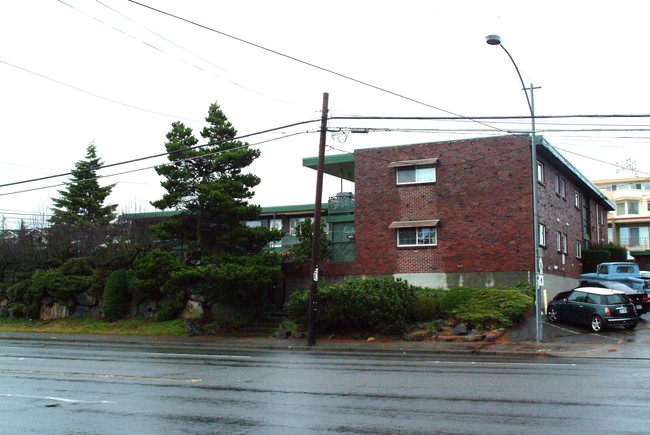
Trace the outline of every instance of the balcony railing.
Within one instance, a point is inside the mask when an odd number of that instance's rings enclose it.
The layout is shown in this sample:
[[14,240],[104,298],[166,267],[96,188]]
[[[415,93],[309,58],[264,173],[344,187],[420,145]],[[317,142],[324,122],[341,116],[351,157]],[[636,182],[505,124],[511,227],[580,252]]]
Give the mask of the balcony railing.
[[342,214],[353,213],[355,209],[355,199],[352,193],[343,192],[329,198],[328,205],[328,214],[332,215],[335,214]]
[[619,239],[619,245],[629,248],[650,248],[650,238],[646,237],[624,237]]

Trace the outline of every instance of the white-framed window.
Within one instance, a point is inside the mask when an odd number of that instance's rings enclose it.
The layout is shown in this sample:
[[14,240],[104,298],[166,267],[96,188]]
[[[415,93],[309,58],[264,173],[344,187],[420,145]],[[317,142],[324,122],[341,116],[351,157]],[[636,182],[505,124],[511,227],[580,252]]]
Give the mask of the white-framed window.
[[544,165],[540,162],[538,160],[537,165],[537,181],[540,183],[544,183],[544,178],[545,180],[544,173]]
[[632,214],[639,214],[639,201],[624,201],[616,203],[617,207],[616,213],[617,215]]
[[427,165],[417,165],[397,167],[397,184],[408,184],[421,183],[436,182],[436,166],[432,164]]
[[581,201],[580,200],[580,193],[576,190],[574,190],[574,205],[576,208],[580,208]]
[[[271,218],[273,219],[269,219],[269,228],[272,229],[276,229],[281,231],[283,229],[282,220],[283,219],[275,219]],[[269,246],[272,247],[277,248],[282,247],[282,240],[276,240],[278,241],[273,241],[269,243]]]
[[563,177],[560,181],[560,195],[562,198],[566,198],[566,182],[564,178]]
[[296,218],[290,218],[290,228],[289,233],[292,237],[296,235],[296,229],[299,223],[307,219],[306,217],[298,217]]
[[558,253],[560,253],[562,252],[562,248],[561,233],[558,231],[556,234],[556,248]]
[[539,246],[541,246],[545,247],[546,245],[546,226],[543,224],[538,224],[538,230]]
[[582,250],[582,245],[581,241],[576,241],[576,258],[581,258]]
[[437,245],[437,230],[435,226],[423,227],[399,228],[397,230],[397,244],[399,247],[416,246],[432,246]]
[[568,253],[567,240],[567,236],[568,235],[564,234],[562,236],[562,253],[566,255]]

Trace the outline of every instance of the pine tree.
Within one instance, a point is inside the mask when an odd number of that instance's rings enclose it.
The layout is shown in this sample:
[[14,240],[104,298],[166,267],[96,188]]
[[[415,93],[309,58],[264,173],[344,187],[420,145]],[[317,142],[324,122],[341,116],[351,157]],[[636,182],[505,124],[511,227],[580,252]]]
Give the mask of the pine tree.
[[110,222],[115,219],[117,205],[103,205],[114,187],[114,183],[103,187],[98,184],[97,173],[103,166],[102,160],[98,157],[95,145],[91,142],[87,148],[85,159],[76,162],[69,181],[65,183],[67,189],[58,191],[60,196],[52,200],[54,205],[52,209],[51,226],[48,236],[48,248],[52,256],[63,260],[72,256],[86,256],[95,251],[97,247],[112,240]]
[[52,200],[54,205],[50,222],[56,225],[64,225],[72,227],[79,227],[85,224],[106,225],[116,218],[115,211],[118,205],[104,205],[105,201],[112,191],[114,184],[102,187],[98,184],[97,173],[103,166],[101,159],[97,156],[95,144],[91,142],[87,147],[86,158],[75,163],[75,167],[71,172],[71,179],[65,183],[67,189],[58,191],[61,197]]
[[247,203],[254,195],[253,188],[261,182],[258,176],[242,172],[260,155],[259,150],[252,149],[246,143],[236,140],[237,132],[216,102],[210,105],[206,120],[208,124],[201,132],[201,136],[207,140],[207,144],[199,147],[191,129],[180,122],[174,122],[167,136],[166,148],[170,163],[156,167],[156,172],[166,178],[161,184],[167,191],[160,200],[151,203],[159,209],[177,209],[183,212],[169,219],[155,229],[160,237],[187,243],[191,247],[192,257],[224,253],[239,255],[259,252],[269,240],[280,239],[275,231],[248,228],[241,225],[242,221],[255,220],[259,217],[260,207]]

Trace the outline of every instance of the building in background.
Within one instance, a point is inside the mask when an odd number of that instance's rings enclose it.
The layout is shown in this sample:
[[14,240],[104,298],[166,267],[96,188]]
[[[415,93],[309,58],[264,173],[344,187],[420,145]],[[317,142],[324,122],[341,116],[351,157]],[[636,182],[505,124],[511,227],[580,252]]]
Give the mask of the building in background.
[[615,209],[608,214],[608,239],[614,243],[626,247],[629,253],[639,263],[641,270],[650,270],[650,176],[641,177],[634,169],[633,163],[610,178],[592,181],[615,205]]

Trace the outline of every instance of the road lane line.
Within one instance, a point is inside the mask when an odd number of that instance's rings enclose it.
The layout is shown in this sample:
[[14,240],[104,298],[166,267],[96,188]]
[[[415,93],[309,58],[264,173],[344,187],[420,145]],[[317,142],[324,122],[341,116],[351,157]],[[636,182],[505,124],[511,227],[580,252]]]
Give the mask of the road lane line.
[[75,372],[38,371],[31,370],[0,369],[0,373],[32,375],[47,375],[70,376],[96,378],[119,379],[154,381],[178,382],[185,383],[193,383],[202,382],[202,379],[192,378],[178,378],[156,377],[128,375],[106,374],[85,373]]
[[0,393],[0,397],[15,398],[24,398],[50,400],[67,403],[95,404],[113,404],[118,402],[106,401],[105,400],[99,401],[88,401],[77,399],[70,399],[62,398],[47,396],[37,396],[14,394],[6,394]]

